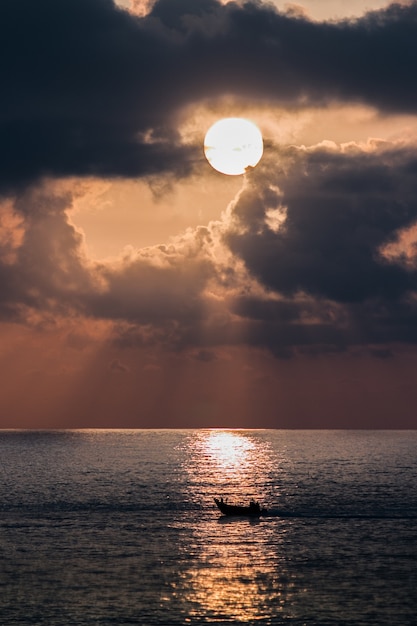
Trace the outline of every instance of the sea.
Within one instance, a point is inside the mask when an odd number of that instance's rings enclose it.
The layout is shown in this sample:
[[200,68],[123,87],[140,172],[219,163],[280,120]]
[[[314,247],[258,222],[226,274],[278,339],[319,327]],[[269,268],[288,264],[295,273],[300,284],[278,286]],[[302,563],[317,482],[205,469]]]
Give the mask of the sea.
[[[417,618],[417,431],[289,430],[122,430],[0,431],[0,625],[92,626],[221,625],[415,626]],[[262,518],[224,518],[216,508],[213,498],[220,496],[232,503],[248,504],[252,497],[269,510]]]

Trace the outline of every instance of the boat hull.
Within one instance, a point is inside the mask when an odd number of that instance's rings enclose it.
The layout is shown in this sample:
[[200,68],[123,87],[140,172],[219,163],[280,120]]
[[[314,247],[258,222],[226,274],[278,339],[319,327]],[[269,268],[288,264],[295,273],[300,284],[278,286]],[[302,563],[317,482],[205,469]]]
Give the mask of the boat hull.
[[216,505],[223,515],[230,516],[242,516],[259,517],[267,513],[266,509],[261,509],[258,504],[247,506],[234,505],[228,504],[222,500],[217,499],[219,498],[214,498]]

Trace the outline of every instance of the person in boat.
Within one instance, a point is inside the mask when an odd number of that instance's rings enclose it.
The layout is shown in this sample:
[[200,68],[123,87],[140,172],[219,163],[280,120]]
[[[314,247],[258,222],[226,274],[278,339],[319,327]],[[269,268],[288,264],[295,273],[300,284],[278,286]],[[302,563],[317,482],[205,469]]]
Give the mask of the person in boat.
[[260,511],[260,507],[259,503],[254,501],[255,500],[251,499],[249,506],[251,510],[255,512],[255,511],[258,512]]

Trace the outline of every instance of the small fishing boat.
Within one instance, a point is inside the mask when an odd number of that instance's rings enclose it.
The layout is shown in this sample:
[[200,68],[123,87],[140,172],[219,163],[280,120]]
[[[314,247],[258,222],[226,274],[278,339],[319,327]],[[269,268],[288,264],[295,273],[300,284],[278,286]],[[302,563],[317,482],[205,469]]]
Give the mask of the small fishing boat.
[[251,500],[249,506],[235,505],[229,504],[222,499],[214,498],[215,503],[221,512],[222,513],[227,516],[244,516],[259,517],[267,514],[267,510],[265,508],[261,508],[258,502]]

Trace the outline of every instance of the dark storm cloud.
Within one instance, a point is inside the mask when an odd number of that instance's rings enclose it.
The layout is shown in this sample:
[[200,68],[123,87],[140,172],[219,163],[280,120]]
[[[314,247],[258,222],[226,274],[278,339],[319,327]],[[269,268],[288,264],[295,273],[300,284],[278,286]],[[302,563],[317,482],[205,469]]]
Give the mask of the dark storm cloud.
[[[282,151],[281,159],[286,171],[267,164],[251,174],[250,183],[234,205],[234,220],[226,239],[232,251],[243,259],[248,270],[271,293],[280,297],[272,300],[244,297],[235,300],[233,307],[236,313],[251,321],[249,341],[269,346],[274,352],[276,346],[318,345],[341,349],[352,344],[375,344],[394,342],[416,342],[417,309],[414,294],[417,287],[417,268],[413,244],[392,258],[383,253],[387,245],[397,242],[400,233],[415,224],[417,219],[417,185],[414,150],[398,150],[382,145],[379,150],[363,151],[352,148],[346,152],[320,147],[310,150],[290,149]],[[267,212],[275,209],[286,214],[285,220],[278,229],[268,226]]]
[[[241,196],[235,207],[235,215],[243,224],[246,231],[230,234],[228,241],[233,251],[243,258],[251,271],[268,287],[291,296],[299,291],[341,302],[354,302],[373,297],[395,299],[416,286],[416,272],[386,261],[378,250],[394,239],[397,231],[414,223],[417,218],[417,182],[414,151],[345,154],[318,148],[311,152],[299,151],[286,173],[267,174],[255,173],[250,187]],[[284,227],[275,232],[267,226],[264,219],[269,208],[273,207],[286,206],[287,216]],[[279,187],[270,189],[271,180]]]
[[12,189],[45,175],[143,176],[160,172],[186,176],[200,157],[200,147],[182,145],[175,128],[175,115],[183,105],[224,94],[305,105],[324,103],[334,98],[363,101],[386,110],[415,112],[417,107],[417,85],[414,74],[417,63],[417,4],[394,5],[356,21],[335,23],[314,23],[302,18],[278,13],[273,7],[259,3],[230,3],[224,6],[213,0],[158,0],[148,16],[138,17],[116,8],[111,0],[3,0],[0,4],[0,68],[2,95],[0,106],[0,190]]
[[[135,17],[116,9],[111,0],[41,0],[35,3],[28,0],[19,3],[5,0],[0,5],[0,21],[2,28],[0,43],[0,61],[3,98],[0,106],[1,184],[5,189],[44,175],[64,176],[70,174],[79,175],[132,176],[171,171],[181,175],[187,171],[190,150],[180,146],[175,130],[164,122],[166,90],[170,89],[170,53],[160,36],[148,32]],[[139,134],[149,130],[150,134],[145,142]]]

